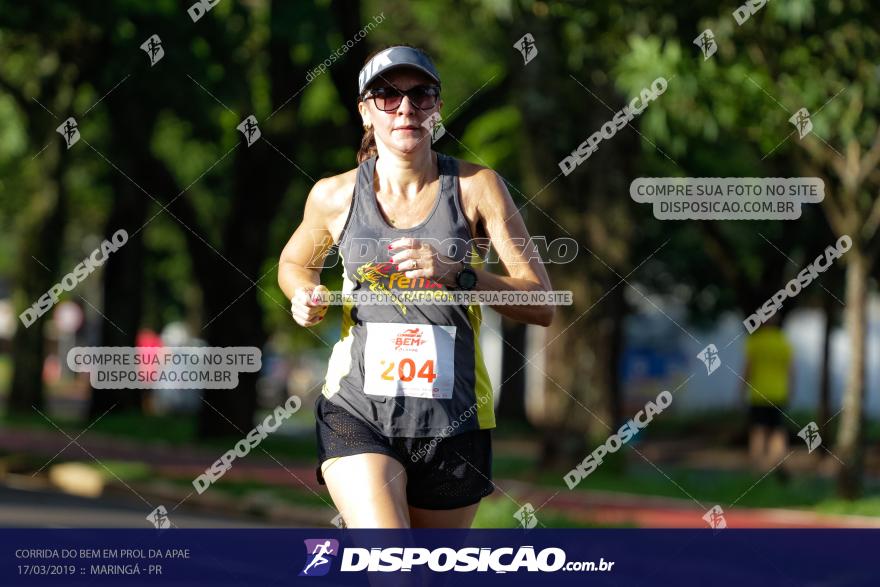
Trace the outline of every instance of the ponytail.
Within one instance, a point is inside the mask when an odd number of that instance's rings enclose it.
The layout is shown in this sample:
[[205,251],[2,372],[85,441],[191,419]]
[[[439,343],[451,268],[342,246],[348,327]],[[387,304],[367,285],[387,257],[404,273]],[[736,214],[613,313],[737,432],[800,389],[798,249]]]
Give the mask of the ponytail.
[[378,154],[378,151],[376,145],[373,126],[372,125],[365,128],[360,147],[357,156],[357,160],[358,164]]

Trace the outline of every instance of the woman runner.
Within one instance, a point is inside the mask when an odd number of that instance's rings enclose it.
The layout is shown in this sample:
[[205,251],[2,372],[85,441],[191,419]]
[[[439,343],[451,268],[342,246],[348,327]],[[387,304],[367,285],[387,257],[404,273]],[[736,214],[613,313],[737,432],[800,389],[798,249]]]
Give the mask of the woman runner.
[[[360,72],[358,106],[365,130],[356,169],[317,181],[308,196],[302,221],[283,250],[279,265],[279,285],[291,301],[292,316],[300,326],[311,327],[323,320],[329,306],[320,299],[329,292],[320,282],[321,266],[331,246],[336,244],[343,266],[343,293],[370,292],[389,300],[380,304],[344,302],[341,335],[333,349],[321,393],[315,403],[319,483],[326,485],[348,528],[470,527],[481,499],[493,492],[490,430],[495,427],[493,392],[479,346],[480,305],[430,304],[406,296],[435,295],[458,290],[527,292],[551,290],[551,283],[502,178],[493,170],[432,151],[432,122],[441,110],[440,77],[432,61],[421,49],[399,44],[372,54]],[[551,305],[492,305],[499,313],[520,322],[549,326],[555,312]],[[508,275],[498,275],[481,268],[487,248],[476,243],[493,244]]]

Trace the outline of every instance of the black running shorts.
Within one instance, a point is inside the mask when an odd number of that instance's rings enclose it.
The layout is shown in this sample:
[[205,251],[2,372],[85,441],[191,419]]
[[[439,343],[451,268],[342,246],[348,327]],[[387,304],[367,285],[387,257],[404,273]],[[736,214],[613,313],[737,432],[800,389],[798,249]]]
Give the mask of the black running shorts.
[[786,406],[760,405],[751,405],[749,409],[749,421],[751,426],[764,426],[772,429],[783,428],[783,416],[781,410]]
[[409,438],[384,436],[376,429],[319,394],[315,404],[316,427],[318,451],[317,481],[326,486],[321,471],[321,465],[326,459],[365,453],[381,453],[398,460],[407,472],[407,498],[410,506],[435,510],[453,509],[475,504],[494,491],[491,472],[492,454],[490,429],[469,431],[442,438],[432,437]]

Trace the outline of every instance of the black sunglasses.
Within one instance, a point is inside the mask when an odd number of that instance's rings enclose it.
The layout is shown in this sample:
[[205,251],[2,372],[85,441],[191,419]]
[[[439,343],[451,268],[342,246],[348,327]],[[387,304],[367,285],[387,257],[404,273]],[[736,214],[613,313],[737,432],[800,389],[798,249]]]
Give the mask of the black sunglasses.
[[386,112],[396,110],[401,104],[403,95],[407,96],[414,107],[421,110],[431,109],[437,104],[440,93],[440,87],[436,85],[417,85],[407,90],[401,90],[392,86],[385,86],[372,89],[363,95],[362,100],[373,99],[377,108]]

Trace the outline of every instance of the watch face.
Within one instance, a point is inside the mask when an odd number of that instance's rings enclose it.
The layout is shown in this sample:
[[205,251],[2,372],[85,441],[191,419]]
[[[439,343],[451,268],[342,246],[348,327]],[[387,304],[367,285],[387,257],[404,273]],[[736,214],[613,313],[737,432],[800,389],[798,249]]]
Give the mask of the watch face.
[[458,284],[460,288],[467,290],[472,289],[475,285],[477,280],[476,275],[471,269],[462,270],[458,276]]

